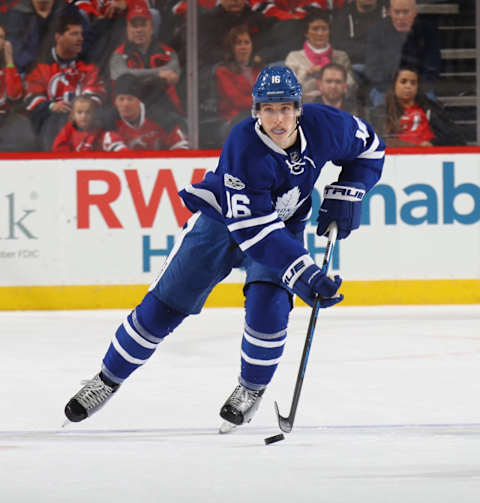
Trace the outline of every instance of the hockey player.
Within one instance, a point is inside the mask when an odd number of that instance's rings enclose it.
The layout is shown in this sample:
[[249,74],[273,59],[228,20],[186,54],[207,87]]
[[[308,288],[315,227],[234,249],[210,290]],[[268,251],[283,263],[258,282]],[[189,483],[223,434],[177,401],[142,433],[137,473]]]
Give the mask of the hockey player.
[[339,229],[338,238],[343,239],[359,226],[362,198],[380,177],[384,160],[384,144],[368,124],[354,116],[325,105],[302,105],[301,87],[292,71],[284,66],[265,68],[259,75],[253,89],[253,118],[246,119],[235,127],[224,145],[216,171],[208,173],[202,182],[188,186],[179,193],[187,206],[194,214],[185,225],[149,292],[117,330],[103,360],[101,371],[85,384],[66,405],[65,414],[70,421],[82,421],[102,407],[133,372],[148,360],[160,342],[189,315],[199,313],[210,291],[236,267],[246,268],[245,295],[245,324],[243,330],[239,383],[221,408],[220,414],[224,421],[219,431],[226,432],[251,420],[282,356],[293,293],[311,305],[317,294],[324,309],[344,299],[337,292],[342,280],[337,276],[332,279],[323,273],[303,246],[303,231],[311,209],[311,194],[323,164],[332,160],[342,168],[338,181],[326,187],[318,221],[317,234],[323,235],[332,221],[336,221]]

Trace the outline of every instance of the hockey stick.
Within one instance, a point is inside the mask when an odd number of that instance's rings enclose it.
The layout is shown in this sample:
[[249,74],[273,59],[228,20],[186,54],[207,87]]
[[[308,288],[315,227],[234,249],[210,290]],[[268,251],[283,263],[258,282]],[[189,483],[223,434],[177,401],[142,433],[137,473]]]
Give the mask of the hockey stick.
[[[288,417],[283,417],[280,413],[278,403],[274,403],[280,429],[286,433],[290,433],[292,429],[300,396],[309,355],[312,343],[320,305],[320,298],[317,294],[315,298],[310,317],[304,348],[295,385],[291,407]],[[331,260],[333,249],[336,241],[338,230],[336,222],[331,222],[329,229],[328,240],[323,259],[322,270],[327,275]]]

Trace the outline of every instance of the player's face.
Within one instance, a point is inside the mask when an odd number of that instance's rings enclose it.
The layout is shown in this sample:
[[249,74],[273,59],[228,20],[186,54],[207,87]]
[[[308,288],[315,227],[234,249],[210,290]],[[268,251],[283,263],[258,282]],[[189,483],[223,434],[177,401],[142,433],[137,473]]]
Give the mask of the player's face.
[[80,130],[87,130],[92,123],[93,117],[93,112],[92,105],[87,102],[80,101],[74,104],[74,108],[72,112],[73,119]]
[[297,122],[297,110],[293,102],[287,102],[285,103],[261,103],[258,115],[261,121],[262,126],[265,132],[272,140],[276,145],[285,150],[296,142],[297,132],[296,126]]
[[83,29],[81,25],[68,25],[67,28],[63,34],[55,34],[57,45],[60,50],[61,57],[66,58],[73,58],[78,56],[82,50],[83,36]]
[[249,62],[252,51],[252,42],[249,33],[243,33],[238,35],[235,41],[233,49],[235,59],[238,63],[243,64],[248,64]]
[[321,19],[318,19],[313,21],[308,25],[308,29],[306,35],[307,40],[313,47],[318,49],[326,47],[329,43],[330,28],[327,22]]
[[395,82],[394,92],[397,99],[399,103],[403,106],[412,106],[414,103],[417,95],[418,89],[418,77],[416,73],[411,71],[406,70],[402,70],[399,74]]
[[115,105],[121,117],[129,122],[133,123],[137,121],[140,115],[140,100],[133,95],[123,94],[118,94],[115,99]]
[[347,89],[347,84],[343,74],[340,70],[335,69],[326,69],[324,72],[321,80],[319,80],[319,89],[323,95],[329,101],[334,101],[341,100],[346,93]]
[[139,47],[148,48],[152,39],[153,33],[153,23],[149,20],[145,18],[137,17],[130,20],[127,24],[127,34],[128,40]]
[[398,32],[408,32],[412,27],[417,13],[415,0],[391,0],[390,14],[393,25]]

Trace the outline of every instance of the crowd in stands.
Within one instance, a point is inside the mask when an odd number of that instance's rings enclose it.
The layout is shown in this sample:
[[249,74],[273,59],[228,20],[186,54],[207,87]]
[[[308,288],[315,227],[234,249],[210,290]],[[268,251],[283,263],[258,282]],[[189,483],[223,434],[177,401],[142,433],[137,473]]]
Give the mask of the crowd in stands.
[[[45,151],[100,151],[188,149],[186,106],[186,0],[13,0],[3,2],[0,8],[0,152]],[[305,103],[319,103],[340,108],[372,122],[390,146],[462,145],[466,142],[438,100],[436,88],[440,73],[440,35],[435,23],[417,14],[416,0],[198,0],[198,32],[200,148],[219,148],[235,124],[250,115],[252,86],[260,70],[268,65],[285,64],[293,70],[302,84]]]

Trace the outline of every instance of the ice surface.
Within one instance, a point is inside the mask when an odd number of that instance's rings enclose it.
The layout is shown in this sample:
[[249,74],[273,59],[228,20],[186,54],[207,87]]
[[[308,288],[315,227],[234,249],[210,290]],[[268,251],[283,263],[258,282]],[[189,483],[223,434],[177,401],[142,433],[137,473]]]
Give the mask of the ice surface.
[[243,314],[241,309],[209,309],[187,320],[123,386],[102,411],[84,422],[62,429],[64,403],[79,389],[81,380],[95,375],[113,332],[126,311],[0,312],[0,502],[5,503],[158,503],[265,503],[353,503],[471,503],[480,501],[480,305],[467,306],[337,308],[321,311],[294,428],[285,440],[265,447],[263,439],[279,432],[273,406],[276,399],[284,416],[288,413],[309,317],[308,308],[297,308],[292,316],[284,358],[253,422],[231,435],[217,435],[220,406],[236,384]]

